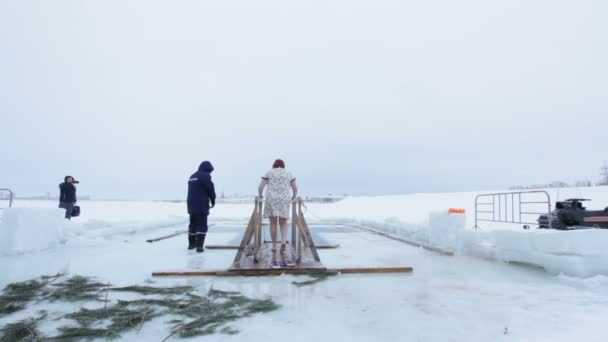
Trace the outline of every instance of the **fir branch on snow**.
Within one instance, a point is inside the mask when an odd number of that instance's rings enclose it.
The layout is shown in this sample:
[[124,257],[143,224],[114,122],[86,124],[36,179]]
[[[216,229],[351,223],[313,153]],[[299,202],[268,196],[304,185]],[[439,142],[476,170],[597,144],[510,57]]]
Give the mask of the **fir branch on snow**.
[[38,318],[30,318],[20,321],[13,323],[8,324],[0,330],[0,341],[9,341],[13,342],[20,341],[33,341],[38,340],[41,335],[37,328],[40,321],[44,319],[48,315],[44,314],[44,315]]
[[[189,305],[182,310],[178,310],[172,313],[196,318],[189,321],[174,322],[175,324],[170,335],[165,338],[165,340],[176,334],[182,338],[212,334],[217,332],[219,328],[230,322],[259,313],[271,312],[280,308],[278,304],[274,303],[271,299],[265,299],[261,300],[248,298],[237,292],[230,292],[213,289],[209,289],[208,298],[217,299],[222,299],[222,302],[215,301],[211,301],[207,298],[189,294],[191,301]],[[238,331],[228,327],[224,327],[220,332],[227,334],[236,334]]]
[[[60,328],[61,335],[54,337],[57,339],[78,338],[84,338],[92,335],[98,337],[113,338],[120,337],[120,333],[130,330],[136,329],[140,329],[144,322],[148,321],[158,316],[158,312],[152,308],[142,308],[140,307],[130,308],[123,305],[114,305],[105,308],[91,309],[82,308],[81,310],[64,316],[64,318],[72,319],[78,323],[78,327],[69,326]],[[93,328],[94,325],[99,325],[108,320],[110,324],[103,328]]]
[[[37,303],[45,300],[67,302],[76,302],[81,301],[103,303],[99,308],[92,309],[82,308],[75,312],[65,314],[60,318],[72,320],[72,324],[58,328],[58,335],[50,338],[51,340],[66,341],[101,338],[111,339],[120,338],[123,332],[134,330],[139,332],[147,321],[165,315],[181,317],[172,321],[171,333],[166,339],[176,335],[182,338],[212,334],[217,332],[230,335],[240,333],[237,329],[225,325],[231,322],[258,313],[274,311],[281,307],[269,299],[253,299],[236,292],[211,289],[206,296],[196,294],[194,288],[189,286],[163,287],[141,286],[136,285],[132,286],[112,288],[110,283],[105,284],[88,277],[74,276],[57,284],[53,283],[64,275],[42,277],[19,283],[8,284],[0,296],[0,315],[7,315],[26,308],[27,304],[37,299]],[[1,341],[26,341],[47,339],[38,332],[36,325],[46,317],[46,312],[43,317],[8,324],[0,330]],[[131,300],[108,301],[107,296],[109,291],[136,293],[143,296],[158,296]]]
[[79,341],[83,339],[87,339],[91,340],[97,338],[105,338],[109,339],[120,338],[120,334],[116,332],[105,329],[86,328],[80,327],[62,327],[58,329],[61,334],[51,339],[57,341]]
[[50,294],[45,299],[49,300],[52,302],[60,300],[69,302],[82,301],[101,301],[101,291],[108,286],[106,284],[97,282],[90,278],[76,275],[60,283],[52,285],[53,289]]
[[125,287],[111,288],[110,291],[125,292],[133,292],[138,293],[144,295],[180,295],[195,290],[190,286],[166,287],[137,286],[129,286]]
[[27,304],[46,292],[44,292],[47,282],[44,280],[34,279],[22,282],[12,283],[5,287],[0,296],[0,317],[25,309]]
[[45,288],[64,275],[59,273],[52,276],[43,276],[39,278],[21,282],[17,282],[9,284],[4,288],[0,297],[0,317],[25,309],[27,304],[37,298],[48,295],[49,291]]

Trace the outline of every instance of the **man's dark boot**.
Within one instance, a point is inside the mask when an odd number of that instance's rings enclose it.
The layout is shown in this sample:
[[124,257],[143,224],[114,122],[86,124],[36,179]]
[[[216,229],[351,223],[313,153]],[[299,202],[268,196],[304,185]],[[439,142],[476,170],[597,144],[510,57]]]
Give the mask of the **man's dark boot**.
[[200,253],[204,252],[204,243],[206,234],[197,234],[196,237],[196,252]]
[[189,242],[188,246],[188,250],[192,250],[196,248],[195,237],[195,235],[189,234],[188,235],[188,242]]

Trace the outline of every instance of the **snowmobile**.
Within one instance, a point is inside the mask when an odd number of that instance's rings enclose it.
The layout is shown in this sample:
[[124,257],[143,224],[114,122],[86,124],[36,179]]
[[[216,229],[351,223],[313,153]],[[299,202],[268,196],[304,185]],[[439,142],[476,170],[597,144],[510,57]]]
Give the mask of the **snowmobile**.
[[583,229],[595,228],[608,229],[608,206],[603,210],[588,210],[583,206],[583,202],[590,200],[575,198],[562,201],[556,202],[555,208],[550,215],[542,215],[538,218],[539,228],[564,230]]

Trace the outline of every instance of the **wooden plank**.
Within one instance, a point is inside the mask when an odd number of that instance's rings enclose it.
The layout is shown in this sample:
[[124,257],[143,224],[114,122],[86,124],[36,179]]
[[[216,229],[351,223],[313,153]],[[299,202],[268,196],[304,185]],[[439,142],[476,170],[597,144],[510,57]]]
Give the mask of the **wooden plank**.
[[409,273],[413,272],[413,267],[367,267],[363,268],[337,268],[333,269],[319,268],[290,268],[249,270],[219,270],[197,271],[169,271],[155,272],[151,275],[155,277],[178,276],[266,276],[288,274],[295,275],[318,274],[326,274],[330,275],[339,274],[364,274]]
[[[285,253],[280,253],[280,250],[272,251],[272,244],[264,244],[261,248],[257,264],[252,257],[243,256],[238,262],[234,262],[230,268],[230,270],[253,270],[272,269],[272,261],[283,261],[288,260],[295,261],[289,257],[292,256],[292,248],[291,244],[287,244]],[[325,268],[322,263],[315,261],[311,254],[309,253],[303,255],[302,261],[297,264],[296,268],[310,268],[323,269]],[[280,247],[279,243],[276,247]]]
[[296,202],[292,200],[292,209],[291,226],[292,224],[291,231],[291,243],[295,251],[296,243],[297,222],[297,219]]
[[[333,244],[319,245],[315,242],[315,247],[318,249],[324,249],[337,248],[341,245],[337,244]],[[264,240],[264,243],[272,243],[272,241],[268,240]],[[290,240],[285,241],[289,244],[291,244]]]
[[423,248],[430,251],[435,252],[441,255],[448,256],[454,256],[455,253],[452,251],[445,250],[435,247],[426,245],[419,242],[404,238],[405,237],[399,237],[382,232],[374,229],[357,224],[345,224],[346,226],[350,226],[379,235],[414,246]]
[[255,219],[257,211],[257,203],[254,211],[251,216],[250,219],[249,223],[245,232],[237,253],[234,260],[234,263],[238,263],[241,260],[246,247],[250,242],[252,238],[254,233],[254,229]]
[[254,222],[256,232],[255,235],[254,256],[254,260],[258,261],[260,251],[262,244],[262,217],[263,203],[260,199],[256,200],[257,214],[255,224]]
[[300,215],[298,215],[298,220],[301,232],[305,242],[305,244],[311,252],[313,256],[316,261],[321,261],[321,258],[319,257],[319,253],[317,253],[317,249],[315,248],[315,244],[310,233],[310,229],[309,231],[308,226],[306,223],[306,219],[304,219],[304,214],[303,216],[301,211],[300,210]]
[[179,231],[172,234],[167,235],[152,239],[145,240],[147,241],[145,242],[151,243],[167,239],[180,235],[184,234],[189,232],[189,230],[182,230],[184,231]]
[[[181,231],[177,231],[174,233],[156,238],[146,240],[146,242],[151,243],[167,239],[184,234],[189,232],[189,230],[183,230]],[[216,224],[209,224],[208,227],[211,227],[215,225]]]
[[307,240],[307,243],[309,248],[312,253],[315,260],[320,262],[320,258],[317,251],[308,226],[304,217],[302,214],[301,219],[303,226],[302,226],[305,239]]
[[228,249],[230,250],[239,249],[239,246],[237,245],[208,245],[204,246],[205,249],[214,250],[219,250]]
[[[219,250],[224,249],[237,249],[240,247],[237,245],[208,245],[204,248],[207,249]],[[319,249],[336,249],[340,247],[340,245],[338,244],[330,244],[326,245],[317,245],[316,248]],[[265,243],[269,243],[271,242],[267,242]]]
[[315,274],[337,274],[337,272],[325,269],[319,269],[315,268],[309,269],[287,268],[282,268],[280,269],[271,269],[249,270],[221,270],[199,271],[170,271],[156,272],[152,273],[152,277],[181,276],[264,276],[288,274],[298,275]]
[[336,249],[340,247],[340,245],[338,244],[330,244],[328,245],[315,245],[316,249]]
[[345,274],[364,273],[408,273],[413,272],[413,267],[367,267],[365,268],[339,268],[335,269],[337,272]]

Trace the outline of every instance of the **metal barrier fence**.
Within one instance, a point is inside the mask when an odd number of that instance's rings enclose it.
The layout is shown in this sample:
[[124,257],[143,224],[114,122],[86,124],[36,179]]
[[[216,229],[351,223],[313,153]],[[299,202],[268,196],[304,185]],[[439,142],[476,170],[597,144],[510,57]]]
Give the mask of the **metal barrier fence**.
[[[475,201],[475,229],[479,228],[478,222],[481,221],[502,223],[525,224],[539,224],[536,220],[541,215],[550,215],[551,211],[551,202],[550,195],[545,191],[539,190],[537,191],[531,191],[484,194],[476,196]],[[533,222],[531,216],[536,217]],[[485,200],[480,203],[480,199]],[[538,208],[547,208],[542,210]]]
[[[14,194],[12,190],[8,189],[0,189],[0,192],[8,192],[9,194],[9,207],[12,207]],[[1,206],[0,209],[2,209]]]

